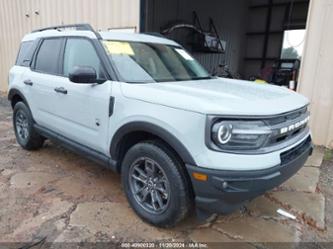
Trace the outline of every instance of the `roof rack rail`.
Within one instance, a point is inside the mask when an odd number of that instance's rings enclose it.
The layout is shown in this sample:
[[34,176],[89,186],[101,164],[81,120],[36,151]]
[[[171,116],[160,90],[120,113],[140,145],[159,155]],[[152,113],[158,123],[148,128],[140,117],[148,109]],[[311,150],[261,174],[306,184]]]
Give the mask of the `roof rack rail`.
[[149,35],[158,37],[162,38],[166,38],[164,35],[158,32],[141,32],[141,34]]
[[86,31],[90,31],[94,33],[96,35],[97,39],[101,39],[101,37],[99,33],[95,31],[91,25],[86,23],[82,23],[84,24],[79,24],[61,25],[53,26],[39,29],[33,30],[32,33],[40,32],[48,30],[56,30],[60,31],[62,29],[70,28],[74,28],[77,30]]

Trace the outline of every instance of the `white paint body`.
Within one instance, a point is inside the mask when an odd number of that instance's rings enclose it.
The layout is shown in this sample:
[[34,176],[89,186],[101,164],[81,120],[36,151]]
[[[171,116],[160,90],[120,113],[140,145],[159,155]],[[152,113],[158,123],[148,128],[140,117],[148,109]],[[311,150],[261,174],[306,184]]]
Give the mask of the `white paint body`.
[[[177,138],[191,154],[197,166],[206,168],[224,170],[257,170],[270,168],[280,164],[280,154],[303,142],[308,136],[292,145],[271,153],[251,155],[226,153],[214,151],[208,148],[205,143],[206,115],[228,115],[263,116],[281,114],[301,108],[308,104],[308,99],[292,91],[276,86],[256,84],[251,82],[218,78],[208,80],[138,84],[106,81],[102,84],[76,84],[69,81],[67,77],[50,75],[31,71],[28,67],[14,66],[10,71],[10,82],[9,89],[15,88],[20,90],[28,101],[33,117],[37,123],[81,144],[85,145],[109,156],[112,138],[119,128],[130,122],[144,121],[160,127],[172,134]],[[134,34],[107,32],[101,32],[103,39],[126,40],[161,43],[175,45],[173,41],[151,36]],[[83,36],[95,39],[94,33],[85,31],[66,31],[62,32],[54,31],[45,31],[27,35],[23,40],[32,40],[42,36]],[[115,100],[113,116],[108,117],[109,100],[110,96],[114,96]],[[69,94],[63,95],[54,91],[54,87],[65,87]],[[25,85],[23,81],[29,78],[34,82],[33,87]],[[96,121],[100,122],[100,126],[96,126]]]

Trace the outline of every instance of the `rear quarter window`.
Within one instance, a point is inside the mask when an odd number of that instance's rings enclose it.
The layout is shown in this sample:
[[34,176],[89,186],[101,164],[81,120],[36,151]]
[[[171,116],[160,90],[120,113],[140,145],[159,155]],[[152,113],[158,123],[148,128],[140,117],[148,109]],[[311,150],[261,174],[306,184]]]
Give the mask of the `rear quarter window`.
[[15,64],[19,66],[26,66],[26,67],[30,65],[30,60],[31,62],[32,55],[34,51],[33,50],[33,41],[25,41],[27,42],[22,42],[20,46],[19,52],[17,57],[16,62]]

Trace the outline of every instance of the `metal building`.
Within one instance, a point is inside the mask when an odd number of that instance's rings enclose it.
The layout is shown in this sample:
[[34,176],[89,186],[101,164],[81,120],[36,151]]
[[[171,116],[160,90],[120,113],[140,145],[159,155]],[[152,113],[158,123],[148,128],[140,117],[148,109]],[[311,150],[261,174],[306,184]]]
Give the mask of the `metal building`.
[[7,91],[7,85],[8,70],[14,64],[19,47],[20,41],[24,35],[38,28],[62,24],[85,23],[90,23],[95,29],[106,30],[111,28],[130,27],[138,29],[139,19],[139,10],[140,0],[0,0],[0,91]]
[[[130,28],[137,31],[160,32],[166,24],[176,20],[192,20],[192,14],[195,10],[202,19],[202,25],[207,27],[209,17],[213,17],[218,32],[226,43],[226,51],[223,55],[195,53],[195,57],[210,71],[221,61],[226,62],[232,70],[239,71],[247,77],[280,56],[283,37],[283,32],[288,29],[307,28],[305,46],[299,80],[298,91],[310,98],[312,118],[311,123],[315,144],[333,147],[333,71],[330,67],[333,63],[333,33],[330,29],[333,25],[333,0],[206,0],[104,0],[0,0],[0,91],[6,91],[8,70],[14,64],[20,41],[24,34],[38,28],[60,24],[89,23],[97,30],[103,30],[119,28]],[[284,20],[291,6],[293,6],[291,20],[286,27]],[[178,35],[172,38],[179,39]]]
[[333,34],[332,30],[333,24],[333,0],[312,0],[310,3],[307,28],[307,34],[301,71],[300,80],[298,91],[308,97],[311,102],[310,111],[311,109],[311,127],[315,143],[333,148],[333,72],[332,68],[333,62]]

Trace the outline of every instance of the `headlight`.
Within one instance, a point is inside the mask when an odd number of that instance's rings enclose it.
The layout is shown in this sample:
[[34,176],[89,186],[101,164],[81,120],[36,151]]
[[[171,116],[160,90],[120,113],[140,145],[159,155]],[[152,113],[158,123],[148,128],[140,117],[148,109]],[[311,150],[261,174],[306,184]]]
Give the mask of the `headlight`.
[[216,137],[216,141],[221,144],[225,144],[229,142],[231,138],[232,134],[232,130],[233,128],[232,124],[228,123],[221,123],[220,125],[216,126],[217,132]]
[[257,149],[263,146],[267,141],[272,131],[270,129],[263,121],[240,121],[223,121],[217,122],[212,126],[211,135],[212,140],[216,146],[223,150],[252,150]]

